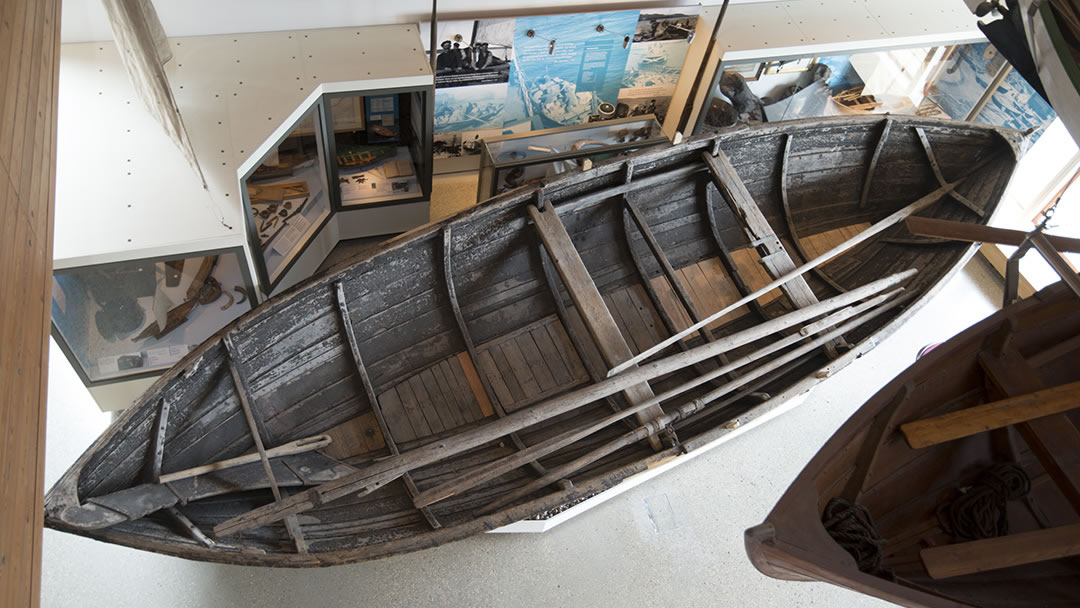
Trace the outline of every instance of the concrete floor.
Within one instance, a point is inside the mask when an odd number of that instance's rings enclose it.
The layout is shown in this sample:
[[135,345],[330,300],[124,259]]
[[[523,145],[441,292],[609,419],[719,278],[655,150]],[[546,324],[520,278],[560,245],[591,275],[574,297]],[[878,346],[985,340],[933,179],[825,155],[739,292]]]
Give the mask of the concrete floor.
[[[879,606],[887,604],[827,584],[778,581],[759,574],[744,555],[742,531],[760,522],[798,472],[836,428],[872,393],[912,362],[918,349],[928,343],[942,341],[996,309],[1001,296],[1000,279],[977,257],[910,321],[873,351],[818,387],[801,407],[542,535],[483,535],[441,547],[379,561],[318,570],[276,570],[197,563],[118,547],[48,530],[44,533],[42,606],[153,606],[157,607],[318,606],[590,606],[613,605],[733,606]],[[46,482],[50,485],[107,424],[70,370],[70,377],[61,371],[50,375]],[[54,344],[53,357],[62,359]]]

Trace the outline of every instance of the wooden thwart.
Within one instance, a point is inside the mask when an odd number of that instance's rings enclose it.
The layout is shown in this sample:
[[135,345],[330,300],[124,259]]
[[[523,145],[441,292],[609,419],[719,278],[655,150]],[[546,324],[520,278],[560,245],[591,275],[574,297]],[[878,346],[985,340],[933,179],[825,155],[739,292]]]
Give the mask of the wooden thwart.
[[1080,381],[1035,392],[908,423],[901,425],[901,430],[912,448],[918,449],[1051,415],[1058,414],[1080,406]]
[[1080,523],[1058,527],[924,549],[920,550],[920,556],[929,575],[935,580],[1080,555]]
[[[619,330],[590,275],[553,207],[549,204],[543,212],[530,204],[528,210],[549,255],[588,330],[609,367],[622,363],[633,358],[633,354]],[[625,387],[623,393],[630,404],[634,405],[651,399],[654,395],[647,382]],[[664,414],[658,405],[637,413],[638,422],[643,424]],[[658,438],[650,436],[650,442],[654,449],[661,449],[662,445]]]

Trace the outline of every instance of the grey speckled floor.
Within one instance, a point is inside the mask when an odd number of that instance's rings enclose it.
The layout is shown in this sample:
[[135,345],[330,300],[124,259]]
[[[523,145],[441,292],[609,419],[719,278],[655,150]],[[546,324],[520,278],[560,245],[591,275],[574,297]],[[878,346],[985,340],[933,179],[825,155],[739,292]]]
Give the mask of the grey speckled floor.
[[[800,469],[853,410],[890,378],[911,363],[920,346],[945,339],[994,310],[1001,296],[998,281],[978,257],[914,318],[878,348],[817,388],[803,406],[542,535],[486,535],[430,550],[384,560],[320,570],[288,571],[203,564],[131,550],[46,530],[43,557],[43,606],[177,607],[294,606],[683,606],[878,606],[886,604],[827,584],[783,582],[765,577],[752,568],[743,551],[742,532],[760,521]],[[50,485],[106,423],[64,362],[51,376],[46,477]],[[64,361],[54,347],[53,360]]]

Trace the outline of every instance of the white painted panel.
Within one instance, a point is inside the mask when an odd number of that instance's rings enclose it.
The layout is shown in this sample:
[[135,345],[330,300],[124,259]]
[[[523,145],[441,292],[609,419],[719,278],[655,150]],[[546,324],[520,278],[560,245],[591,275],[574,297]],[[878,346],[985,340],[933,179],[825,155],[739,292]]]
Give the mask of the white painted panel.
[[730,7],[718,35],[718,39],[725,52],[748,49],[761,49],[807,43],[802,32],[785,9],[784,3],[764,3]]
[[976,18],[963,3],[954,1],[944,2],[940,0],[906,0],[902,2],[885,2],[862,0],[866,5],[870,13],[889,36],[908,36],[950,32],[963,33],[976,29]]
[[802,39],[808,44],[817,44],[822,42],[845,41],[856,39],[876,39],[885,38],[888,34],[871,15],[870,6],[865,0],[820,0],[816,1],[792,2],[784,2],[784,8],[794,23],[802,32]]

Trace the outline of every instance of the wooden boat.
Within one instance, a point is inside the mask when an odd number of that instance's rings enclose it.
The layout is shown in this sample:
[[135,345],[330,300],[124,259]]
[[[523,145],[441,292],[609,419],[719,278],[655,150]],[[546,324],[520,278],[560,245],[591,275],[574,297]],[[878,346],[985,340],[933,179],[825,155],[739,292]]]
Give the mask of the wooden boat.
[[746,531],[747,550],[756,567],[772,577],[796,580],[823,580],[908,606],[1074,606],[1080,604],[1080,465],[1080,412],[1076,409],[1080,386],[1080,298],[1060,282],[991,316],[929,352],[869,400],[835,433],[787,490],[763,524]]
[[[46,525],[110,542],[195,559],[239,564],[305,566],[340,564],[435,546],[587,499],[636,474],[707,447],[782,410],[787,402],[869,349],[974,252],[970,245],[911,237],[897,221],[910,212],[982,224],[992,215],[1014,169],[1022,140],[1016,132],[976,125],[911,118],[814,119],[733,131],[627,157],[499,197],[390,241],[365,259],[317,278],[259,307],[200,346],[168,372],[73,465],[46,497]],[[323,434],[334,442],[316,452],[290,442]],[[207,465],[252,452],[260,453],[233,469]],[[906,288],[902,297],[882,291],[898,282]],[[662,358],[634,367],[660,347]],[[828,250],[847,252],[822,266]]]

